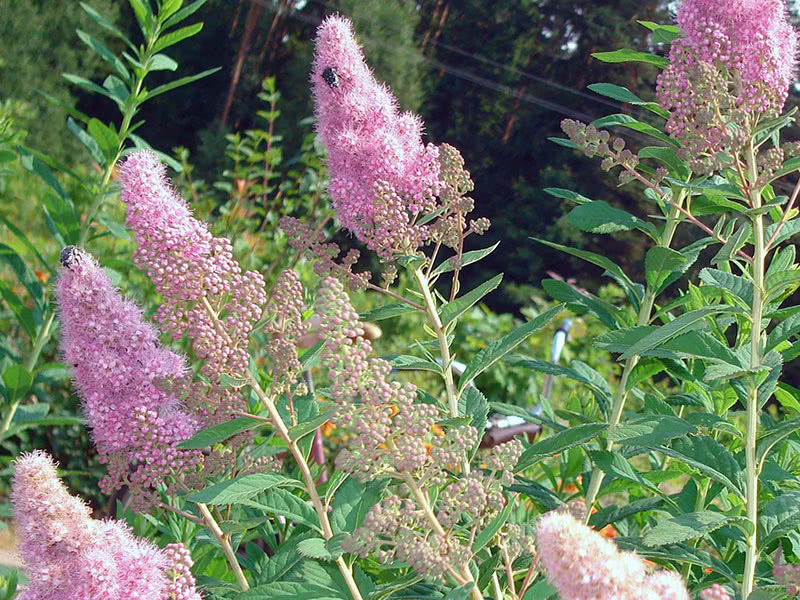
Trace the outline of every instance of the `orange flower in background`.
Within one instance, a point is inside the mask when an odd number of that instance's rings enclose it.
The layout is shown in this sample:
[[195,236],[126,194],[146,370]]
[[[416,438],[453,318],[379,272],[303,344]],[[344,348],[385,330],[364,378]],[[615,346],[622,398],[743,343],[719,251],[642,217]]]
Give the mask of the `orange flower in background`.
[[336,426],[329,421],[326,421],[321,427],[321,431],[323,436],[328,437],[336,427]]

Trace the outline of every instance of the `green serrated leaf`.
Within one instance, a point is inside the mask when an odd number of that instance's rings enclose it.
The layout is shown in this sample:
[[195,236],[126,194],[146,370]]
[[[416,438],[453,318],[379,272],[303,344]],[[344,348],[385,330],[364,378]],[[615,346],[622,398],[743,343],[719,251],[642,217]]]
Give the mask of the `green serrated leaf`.
[[743,474],[740,466],[736,460],[725,447],[711,437],[704,435],[698,435],[674,439],[670,447],[662,447],[656,448],[668,456],[679,459],[689,466],[718,482],[740,497],[744,498]]
[[599,530],[606,526],[628,518],[633,515],[659,508],[663,503],[663,499],[651,497],[640,499],[623,506],[614,505],[602,508],[592,515],[589,521],[589,525],[596,530]]
[[525,450],[518,461],[515,471],[518,472],[528,468],[547,457],[589,441],[607,429],[607,425],[599,423],[578,424],[537,442]]
[[659,546],[678,543],[701,537],[715,530],[736,520],[735,518],[718,512],[710,511],[700,511],[680,515],[659,520],[653,528],[646,532],[643,538],[644,543],[649,546]]
[[381,306],[360,314],[359,317],[360,321],[371,322],[378,321],[387,319],[404,314],[415,312],[415,308],[405,303],[397,302],[399,303],[392,303]]
[[239,433],[257,428],[266,425],[262,421],[246,417],[240,417],[202,429],[196,433],[190,438],[178,444],[178,448],[183,449],[203,449],[224,441],[230,437]]
[[403,370],[424,370],[439,374],[442,374],[442,367],[437,363],[413,356],[409,355],[388,355],[383,357],[394,369]]
[[330,409],[318,415],[314,418],[306,422],[294,426],[289,429],[289,436],[292,441],[296,441],[309,434],[315,431],[325,423],[332,417],[334,410]]
[[628,115],[620,113],[603,117],[590,123],[597,128],[603,128],[613,126],[621,126],[647,135],[659,141],[675,148],[680,148],[680,143],[674,139],[665,134],[655,127],[647,123],[645,123]]
[[638,219],[626,211],[615,208],[603,201],[594,201],[574,207],[567,216],[566,220],[581,231],[606,234],[621,231],[626,231],[637,228]]
[[759,530],[758,541],[760,549],[765,547],[796,529],[800,524],[800,492],[794,491],[788,491],[770,501],[759,510]]
[[800,429],[800,418],[796,418],[781,422],[774,426],[767,429],[762,430],[757,442],[756,455],[758,461],[762,462],[777,444]]
[[672,249],[660,246],[656,246],[651,248],[647,251],[645,259],[646,279],[648,288],[657,294],[661,291],[664,284],[673,272],[680,272],[687,261],[686,257],[682,254]]
[[503,277],[503,274],[499,274],[452,301],[440,306],[439,313],[443,326],[446,326],[461,315],[478,302],[486,295],[498,287]]
[[301,483],[285,476],[271,473],[257,473],[239,477],[214,484],[187,497],[189,501],[214,505],[235,504],[248,500],[261,493],[272,488],[281,487],[303,487]]
[[640,446],[652,446],[664,444],[678,437],[696,432],[696,428],[679,417],[664,415],[648,415],[627,422],[609,431],[609,438],[623,446],[629,445]]
[[478,352],[466,367],[459,381],[459,390],[463,390],[468,385],[479,375],[485,371],[524,341],[535,332],[548,325],[563,308],[563,305],[558,305],[549,309],[528,322],[517,327],[509,333]]
[[742,277],[716,269],[710,268],[705,268],[700,271],[699,277],[704,283],[713,287],[732,293],[742,307],[748,310],[752,304],[753,294],[753,282]]
[[637,342],[620,355],[619,359],[624,360],[632,356],[641,354],[646,351],[657,347],[669,340],[691,329],[699,327],[704,319],[713,314],[731,312],[736,312],[733,308],[726,305],[713,305],[689,312],[660,327]]
[[303,555],[309,558],[320,560],[331,561],[335,559],[328,548],[327,548],[325,539],[321,538],[310,538],[300,542],[297,547],[298,551]]
[[177,88],[194,82],[209,76],[220,70],[220,68],[218,67],[203,71],[197,74],[180,78],[178,79],[162,85],[152,90],[146,91],[143,95],[141,101],[149,100],[157,96]]
[[[499,246],[500,242],[498,242],[489,247],[478,250],[469,251],[462,254],[460,262],[460,268],[479,261],[490,254]],[[443,261],[432,271],[431,276],[434,276],[455,270],[451,259],[447,259]]]

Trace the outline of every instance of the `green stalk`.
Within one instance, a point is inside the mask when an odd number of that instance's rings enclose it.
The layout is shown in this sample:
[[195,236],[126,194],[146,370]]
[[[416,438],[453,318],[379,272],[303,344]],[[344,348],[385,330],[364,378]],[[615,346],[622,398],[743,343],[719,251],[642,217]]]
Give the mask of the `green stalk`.
[[[28,372],[32,372],[37,363],[44,346],[50,337],[51,329],[55,316],[55,312],[51,310],[43,325],[41,330],[35,341],[30,354],[24,366]],[[22,399],[18,399],[10,405],[6,414],[0,424],[0,438],[2,438],[9,429],[14,416]]]
[[[742,586],[742,598],[746,600],[754,588],[755,571],[758,558],[757,537],[758,502],[758,467],[756,459],[756,443],[759,419],[758,381],[753,377],[747,400],[747,423],[745,447],[746,471],[746,516],[752,527],[752,533],[747,536],[747,546]],[[758,369],[761,365],[761,344],[763,309],[765,298],[764,288],[765,254],[763,214],[756,214],[752,216],[753,228],[753,292],[750,369]],[[756,165],[754,149],[751,142],[747,157],[748,170],[753,184],[756,180]],[[761,207],[761,191],[753,187],[750,191],[750,202],[752,207],[756,209]]]
[[[608,424],[608,433],[620,423],[627,396],[627,382],[639,359],[639,355],[634,355],[625,360],[621,377],[612,401],[612,410]],[[680,213],[685,195],[685,192],[681,189],[669,213],[665,227],[658,245],[662,247],[669,247],[673,239],[677,226],[680,221]],[[593,470],[586,496],[587,513],[585,518],[587,523],[591,515],[592,509],[601,485],[603,477],[603,471],[596,465]],[[649,324],[655,299],[655,290],[648,289],[644,295],[637,318],[636,326],[644,326]],[[608,439],[605,449],[610,452],[613,447],[613,441]]]
[[[104,175],[95,197],[86,214],[86,219],[81,225],[79,246],[83,248],[87,242],[91,228],[91,224],[101,208],[106,196],[108,186],[111,180],[114,168],[123,151],[133,117],[135,116],[141,103],[138,98],[142,90],[144,80],[149,72],[143,69],[141,75],[136,74],[134,87],[125,110],[119,132],[119,145],[113,159],[107,164]],[[157,24],[147,44],[142,64],[147,64],[152,56],[152,50],[160,32],[160,25]]]
[[[448,405],[448,412],[451,419],[459,417],[458,400],[458,395],[455,385],[451,365],[451,357],[447,340],[446,331],[439,316],[435,300],[430,290],[428,279],[419,267],[414,272],[424,299],[425,309],[429,322],[436,334],[439,345],[442,363],[443,376],[445,383]],[[465,475],[470,473],[469,463],[465,460],[462,464],[462,470]]]

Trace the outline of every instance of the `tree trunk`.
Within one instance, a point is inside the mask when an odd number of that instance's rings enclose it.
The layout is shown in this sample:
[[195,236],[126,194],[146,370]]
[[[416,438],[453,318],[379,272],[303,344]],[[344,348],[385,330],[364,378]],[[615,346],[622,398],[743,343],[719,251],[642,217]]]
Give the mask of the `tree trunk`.
[[261,0],[251,0],[250,6],[245,20],[244,29],[240,43],[238,52],[235,60],[230,83],[227,95],[220,119],[220,130],[224,129],[227,123],[235,94],[236,88],[238,85],[245,60],[251,47],[263,8],[263,4]]

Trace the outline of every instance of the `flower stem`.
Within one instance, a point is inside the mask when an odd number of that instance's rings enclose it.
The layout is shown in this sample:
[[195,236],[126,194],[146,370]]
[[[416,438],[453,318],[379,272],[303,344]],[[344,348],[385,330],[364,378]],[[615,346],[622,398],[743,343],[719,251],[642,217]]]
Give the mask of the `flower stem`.
[[[608,423],[608,433],[620,423],[627,395],[627,384],[629,377],[639,360],[639,355],[633,355],[626,360],[623,367],[623,371],[612,401],[612,411]],[[672,242],[676,229],[685,210],[682,205],[686,192],[680,191],[674,201],[669,202],[671,209],[659,243],[660,247],[668,248]],[[603,471],[596,465],[593,470],[586,496],[586,502],[587,510],[585,518],[587,524],[591,514],[593,505],[595,501],[603,479]],[[637,326],[644,326],[649,324],[655,299],[656,291],[648,288],[643,297],[637,319]],[[609,439],[606,444],[605,451],[610,451],[613,447],[613,442]]]
[[233,571],[242,592],[248,591],[250,587],[242,571],[232,547],[230,543],[207,507],[205,503],[197,503],[198,508],[203,517],[205,524],[217,539],[221,546],[226,557],[227,562]]
[[[747,536],[747,545],[741,595],[743,599],[747,599],[754,588],[755,573],[758,557],[757,536],[758,514],[758,466],[756,458],[756,444],[760,410],[757,378],[753,373],[747,400],[747,423],[745,447],[746,477],[746,514],[752,528],[752,533]],[[755,370],[761,367],[761,344],[763,309],[765,300],[764,285],[765,257],[765,238],[763,215],[757,212],[752,216],[753,230],[753,245],[754,249],[752,266],[753,282],[753,292],[750,359],[750,370]],[[751,143],[747,157],[748,168],[751,182],[756,182],[756,168],[754,150]],[[757,209],[761,207],[761,191],[754,186],[748,191],[752,208]]]
[[[438,341],[441,355],[443,376],[445,383],[448,406],[448,412],[451,419],[459,417],[458,398],[451,367],[452,361],[447,340],[446,330],[442,323],[437,310],[437,306],[429,287],[429,281],[421,269],[417,268],[414,272],[424,299],[426,312],[429,322],[436,334]],[[465,476],[470,473],[469,463],[466,458],[462,463],[462,471]]]

